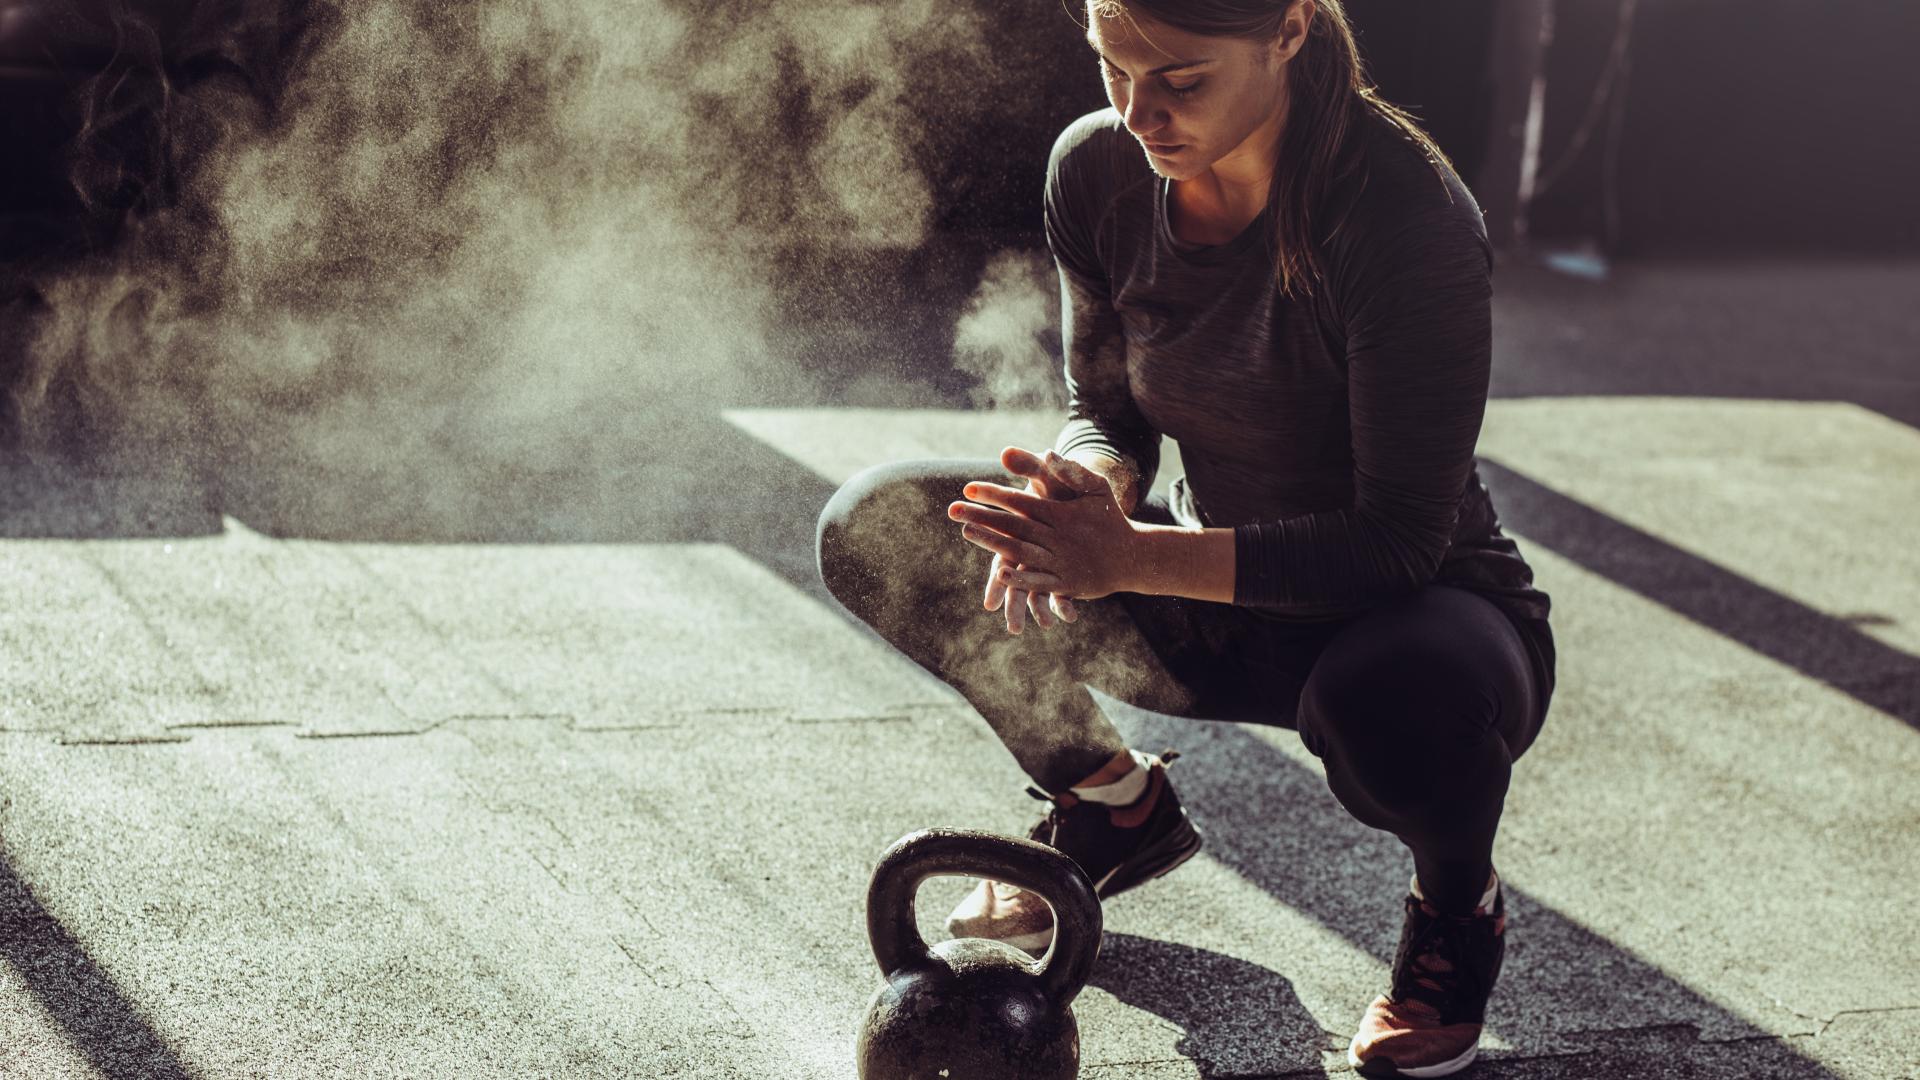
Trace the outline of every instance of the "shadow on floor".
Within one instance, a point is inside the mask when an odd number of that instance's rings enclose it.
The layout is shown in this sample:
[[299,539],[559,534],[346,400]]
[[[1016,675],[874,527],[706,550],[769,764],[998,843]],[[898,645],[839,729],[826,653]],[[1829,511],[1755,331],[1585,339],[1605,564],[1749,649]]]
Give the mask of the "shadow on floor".
[[1184,1032],[1174,1046],[1175,1052],[1199,1065],[1204,1075],[1216,1075],[1231,1068],[1231,1060],[1245,1060],[1255,1047],[1264,1066],[1271,1063],[1271,1053],[1277,1049],[1286,1057],[1281,1067],[1318,1070],[1322,1064],[1321,1047],[1333,1047],[1332,1036],[1320,1029],[1296,997],[1291,982],[1283,975],[1224,953],[1110,931],[1103,936],[1100,960],[1090,983],[1129,1005],[1166,1020]]
[[1872,620],[1870,613],[1849,620],[1819,612],[1694,554],[1667,543],[1495,462],[1481,459],[1481,474],[1505,525],[1604,578],[1920,730],[1920,659],[1862,632],[1858,625]]
[[[1281,903],[1317,921],[1384,965],[1390,963],[1400,933],[1401,903],[1412,868],[1411,857],[1395,838],[1358,823],[1339,806],[1320,775],[1254,735],[1243,725],[1166,717],[1121,706],[1110,710],[1131,746],[1177,746],[1194,765],[1179,781],[1182,800],[1207,838],[1206,852]],[[1613,1023],[1602,1013],[1581,1013],[1629,999],[1653,1015],[1707,1019],[1732,1038],[1767,1037],[1766,1033],[1508,882],[1509,946],[1499,985],[1489,1009],[1489,1030],[1551,1012],[1555,1031],[1603,1031]],[[1189,1031],[1181,1050],[1203,1066],[1237,1044],[1239,1059],[1283,1044],[1304,1068],[1318,1069],[1322,1045],[1343,1047],[1351,1032],[1327,1033],[1301,1007],[1285,977],[1227,958],[1196,957],[1182,947],[1122,938],[1118,951],[1104,954],[1093,984]],[[1781,1048],[1779,1074],[1818,1080],[1834,1075],[1823,1067]],[[1232,978],[1216,999],[1197,999],[1186,976],[1195,969]],[[1122,964],[1135,969],[1121,976],[1111,970]],[[1482,1051],[1491,1065],[1502,1051]],[[1256,1016],[1222,1021],[1245,1010]],[[1367,1002],[1355,1001],[1354,1019]]]
[[112,469],[53,458],[0,457],[1,539],[150,539],[219,535],[227,518],[267,536],[353,543],[659,544],[714,543],[729,545],[773,570],[790,585],[823,602],[829,598],[815,568],[814,531],[819,509],[834,491],[821,477],[715,415],[677,414],[643,445],[632,440],[576,465],[514,470],[485,461],[322,461],[291,448],[249,459]]
[[0,847],[0,954],[32,995],[36,1003],[99,1075],[115,1080],[186,1080],[193,1075],[78,941],[42,905],[28,882],[19,877],[10,854]]

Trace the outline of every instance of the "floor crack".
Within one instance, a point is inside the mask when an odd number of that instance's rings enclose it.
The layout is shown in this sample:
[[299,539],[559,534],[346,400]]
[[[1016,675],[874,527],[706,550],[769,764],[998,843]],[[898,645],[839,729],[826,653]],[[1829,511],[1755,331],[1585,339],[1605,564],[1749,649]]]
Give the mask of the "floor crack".
[[1815,1032],[1811,1037],[1818,1038],[1823,1035],[1829,1027],[1841,1017],[1852,1015],[1872,1015],[1913,1011],[1920,1011],[1920,1005],[1900,1005],[1896,1006],[1863,1008],[1841,1010],[1821,1022],[1820,1030]]

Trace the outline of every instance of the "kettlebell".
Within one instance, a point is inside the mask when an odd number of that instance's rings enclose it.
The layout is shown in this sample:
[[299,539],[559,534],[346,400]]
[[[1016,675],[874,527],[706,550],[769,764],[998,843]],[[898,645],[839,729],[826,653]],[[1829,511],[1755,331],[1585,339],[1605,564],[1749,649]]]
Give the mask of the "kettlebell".
[[[867,914],[869,939],[885,981],[872,998],[856,1047],[860,1080],[1073,1080],[1079,1069],[1079,1030],[1069,1005],[1090,977],[1102,939],[1102,910],[1091,881],[1072,858],[1035,841],[969,830],[927,829],[904,836],[883,852],[869,884]],[[974,876],[1013,884],[1045,898],[1054,913],[1055,933],[1047,953],[1037,962],[1005,942],[960,937],[928,947],[917,930],[914,905],[919,887],[928,877],[942,874]]]

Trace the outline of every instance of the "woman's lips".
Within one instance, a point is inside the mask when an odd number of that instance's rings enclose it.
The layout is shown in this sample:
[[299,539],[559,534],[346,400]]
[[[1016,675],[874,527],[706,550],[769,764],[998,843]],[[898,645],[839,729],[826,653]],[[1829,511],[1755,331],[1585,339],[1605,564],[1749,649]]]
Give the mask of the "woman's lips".
[[1146,143],[1143,144],[1148,152],[1157,156],[1170,156],[1183,148],[1185,144],[1162,144]]

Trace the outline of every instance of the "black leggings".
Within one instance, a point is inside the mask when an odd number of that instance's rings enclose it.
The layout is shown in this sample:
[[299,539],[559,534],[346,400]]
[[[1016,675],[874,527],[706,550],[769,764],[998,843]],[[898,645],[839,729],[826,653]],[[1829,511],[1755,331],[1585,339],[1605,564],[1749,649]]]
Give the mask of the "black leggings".
[[[958,691],[977,709],[1036,784],[1057,793],[1090,776],[1126,746],[1084,686],[1162,715],[1289,726],[1324,764],[1329,789],[1358,821],[1395,834],[1411,851],[1423,891],[1445,910],[1468,911],[1484,887],[1512,763],[1530,745],[1543,722],[1549,695],[1515,624],[1489,600],[1463,589],[1433,584],[1347,620],[1308,624],[1276,622],[1245,608],[1188,598],[1122,593],[1077,603],[1078,621],[1009,634],[1003,613],[982,608],[990,553],[966,541],[945,510],[969,480],[991,480],[1023,488],[994,458],[902,461],[868,468],[840,487],[820,516],[817,541],[822,580],[839,602],[915,662]],[[1163,499],[1150,496],[1132,514],[1137,521],[1173,523]]]

